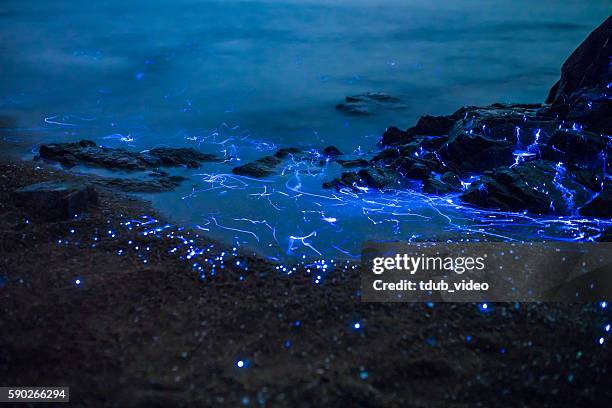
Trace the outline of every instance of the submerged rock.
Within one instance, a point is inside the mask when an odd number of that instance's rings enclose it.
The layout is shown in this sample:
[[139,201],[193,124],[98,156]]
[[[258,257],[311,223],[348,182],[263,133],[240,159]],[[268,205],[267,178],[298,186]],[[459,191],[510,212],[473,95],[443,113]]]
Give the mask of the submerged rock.
[[296,148],[281,148],[274,155],[266,156],[256,160],[234,168],[231,170],[234,174],[251,177],[260,178],[267,177],[278,173],[281,163],[287,158],[291,156],[298,156],[304,153],[302,149]]
[[40,158],[58,162],[67,167],[72,167],[78,164],[83,164],[115,170],[142,170],[153,169],[164,166],[169,167],[185,166],[191,168],[199,167],[201,162],[214,161],[220,161],[215,155],[203,154],[192,148],[157,148],[142,152],[132,152],[119,148],[112,148],[97,146],[95,142],[88,140],[83,140],[75,143],[57,143],[41,145],[39,149]]
[[592,193],[582,185],[575,181],[562,165],[553,162],[540,160],[521,164],[511,168],[501,167],[481,177],[471,185],[465,193],[460,196],[463,201],[485,208],[507,211],[526,211],[538,214],[571,214],[577,208],[585,204],[591,198]]
[[34,216],[46,219],[67,219],[88,211],[93,206],[98,202],[98,196],[96,190],[91,184],[83,182],[71,181],[50,181],[29,185],[15,190],[13,194],[15,202]]
[[275,156],[266,156],[255,161],[251,162],[244,165],[236,167],[232,169],[232,173],[239,175],[246,176],[254,177],[258,178],[265,177],[275,174],[277,171],[277,167],[282,161],[281,159]]
[[380,109],[403,109],[407,106],[403,104],[400,99],[383,93],[367,92],[367,93],[346,97],[345,102],[337,105],[335,108],[347,114],[354,115],[369,115],[373,114]]
[[325,156],[335,157],[343,155],[343,154],[337,147],[333,146],[328,146],[323,150],[323,154],[327,155]]

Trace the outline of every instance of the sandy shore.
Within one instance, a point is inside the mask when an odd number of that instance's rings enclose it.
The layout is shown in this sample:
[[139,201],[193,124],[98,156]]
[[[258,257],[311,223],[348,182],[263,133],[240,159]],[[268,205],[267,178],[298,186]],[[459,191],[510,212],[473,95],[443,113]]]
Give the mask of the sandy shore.
[[[78,406],[397,406],[605,406],[612,397],[608,341],[598,344],[605,324],[610,323],[610,309],[597,305],[493,304],[485,311],[473,304],[366,304],[360,302],[358,270],[336,267],[321,284],[313,283],[313,275],[301,272],[288,275],[257,256],[239,254],[192,231],[171,227],[145,235],[147,230],[166,226],[146,203],[111,190],[101,190],[98,208],[83,216],[63,222],[42,222],[13,203],[11,192],[17,187],[44,180],[67,179],[76,176],[29,162],[4,162],[0,163],[0,384],[4,385],[71,386],[71,402]],[[194,264],[200,256],[214,260],[216,273],[212,277],[210,264],[202,263],[204,274]],[[205,254],[187,259],[189,245],[208,250]],[[128,220],[144,221],[143,213],[160,221],[143,226]]]

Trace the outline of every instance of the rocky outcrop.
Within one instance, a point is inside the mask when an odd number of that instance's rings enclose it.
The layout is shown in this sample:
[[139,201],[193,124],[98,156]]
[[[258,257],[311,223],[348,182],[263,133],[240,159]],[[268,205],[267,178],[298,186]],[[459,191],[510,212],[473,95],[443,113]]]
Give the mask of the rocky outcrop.
[[337,105],[336,108],[344,113],[351,115],[371,115],[382,109],[402,109],[406,108],[406,105],[402,103],[400,99],[383,93],[369,92],[367,93],[346,97],[345,102]]
[[472,183],[466,192],[461,195],[462,201],[486,208],[507,211],[526,211],[538,214],[558,214],[563,215],[572,214],[575,210],[583,205],[591,198],[592,194],[587,188],[576,182],[561,164],[542,160],[524,163],[511,168],[502,167],[483,176],[478,180]]
[[34,217],[55,220],[67,219],[88,211],[91,207],[96,205],[98,198],[97,192],[91,184],[84,182],[53,181],[51,182],[45,182],[29,185],[15,190],[13,194],[14,200],[17,205],[22,207]]
[[609,16],[602,24],[589,35],[564,63],[561,69],[561,78],[550,90],[546,103],[551,104],[555,108],[567,106],[573,102],[573,98],[579,95],[584,90],[609,85],[606,81],[610,74],[610,57],[612,53],[612,16]]
[[303,150],[296,148],[284,148],[279,150],[273,155],[264,157],[237,167],[233,168],[232,172],[237,175],[259,178],[267,177],[278,173],[281,165],[285,159],[291,156],[299,156],[303,154]]
[[415,136],[419,135],[426,136],[438,136],[447,135],[454,124],[459,117],[460,113],[456,113],[448,116],[424,116],[420,118],[415,126],[404,131],[401,130],[396,127],[389,127],[383,134],[381,142],[381,146],[399,145],[408,143],[413,140]]
[[123,177],[106,177],[89,175],[88,179],[98,186],[117,189],[127,192],[144,192],[148,193],[168,191],[177,187],[186,178],[179,176],[171,175],[157,168],[164,167],[181,167],[194,168],[199,167],[201,162],[220,161],[216,156],[201,153],[191,148],[156,148],[141,152],[133,152],[123,149],[116,149],[98,146],[93,141],[84,140],[74,143],[57,143],[40,145],[39,154],[42,159],[57,162],[67,167],[73,167],[79,164],[113,170],[129,171],[131,175]]
[[[404,130],[391,126],[383,133],[380,144],[383,148],[365,165],[364,161],[358,162],[362,169],[357,173],[349,172],[323,186],[364,191],[363,186],[382,189],[399,188],[409,179],[421,180],[423,193],[440,195],[463,192],[459,197],[466,203],[489,209],[563,215],[578,213],[587,216],[610,217],[610,201],[609,176],[612,172],[609,155],[612,130],[612,17],[610,17],[584,41],[563,65],[561,78],[551,91],[546,104],[495,104],[483,107],[467,106],[447,116],[422,116],[414,127]],[[475,180],[466,188],[462,180]]]
[[561,69],[561,79],[551,88],[547,101],[551,106],[551,111],[557,113],[561,119],[578,122],[590,130],[608,134],[612,134],[612,71],[611,67],[612,45],[612,15],[605,22],[590,34],[565,62]]
[[82,164],[114,170],[128,170],[132,171],[139,170],[155,169],[159,167],[175,167],[184,166],[190,168],[198,168],[201,162],[220,161],[215,155],[203,154],[192,148],[156,148],[141,152],[132,152],[119,148],[111,148],[99,146],[94,142],[89,140],[83,140],[75,143],[59,143],[40,145],[39,154],[42,159],[58,162],[67,167],[72,167],[78,164]]
[[[594,167],[603,168],[603,159],[607,154],[608,145],[610,142],[608,137],[600,134],[586,131],[581,131],[570,129],[558,129],[551,135],[546,144],[547,149],[543,150],[542,157],[546,159],[571,163],[580,167],[589,168]],[[605,163],[609,170],[611,163]]]

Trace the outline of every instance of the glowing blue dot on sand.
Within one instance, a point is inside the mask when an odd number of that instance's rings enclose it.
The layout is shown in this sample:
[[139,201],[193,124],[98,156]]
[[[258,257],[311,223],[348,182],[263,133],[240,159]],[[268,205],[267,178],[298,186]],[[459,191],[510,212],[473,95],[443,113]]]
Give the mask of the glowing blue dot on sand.
[[244,360],[239,360],[236,362],[236,366],[239,368],[247,368],[248,366],[248,361]]
[[608,332],[610,331],[611,327],[610,323],[609,325],[608,323],[605,327],[605,331]]
[[82,282],[81,279],[77,279],[79,278],[75,279],[74,283],[78,286],[81,285]]
[[601,308],[605,308],[603,309],[607,308],[608,304],[606,301],[602,301],[600,304]]
[[478,308],[480,312],[486,313],[490,311],[490,307],[489,307],[488,303],[483,303],[478,305]]
[[359,322],[357,322],[353,324],[354,329],[358,329],[357,330],[361,328],[361,323]]
[[600,337],[598,341],[599,344],[602,345],[603,345],[605,340],[604,339],[603,337]]

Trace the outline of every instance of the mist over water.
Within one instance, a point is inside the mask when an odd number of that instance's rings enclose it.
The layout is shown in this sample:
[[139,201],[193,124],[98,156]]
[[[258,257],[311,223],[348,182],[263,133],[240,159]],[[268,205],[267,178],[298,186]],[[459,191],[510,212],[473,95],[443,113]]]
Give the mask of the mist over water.
[[[249,246],[271,256],[356,256],[364,239],[583,239],[597,234],[601,224],[585,220],[540,219],[524,216],[477,211],[459,206],[456,197],[426,198],[416,190],[392,194],[370,194],[357,197],[322,189],[320,184],[342,172],[340,167],[331,163],[321,169],[308,162],[290,163],[281,175],[258,181],[232,176],[230,168],[287,146],[319,148],[334,144],[346,153],[359,155],[375,149],[379,136],[390,124],[407,129],[423,114],[447,114],[462,106],[506,102],[541,102],[558,77],[561,63],[612,10],[611,1],[378,1],[201,1],[187,0],[135,2],[31,1],[3,1],[0,7],[0,136],[26,158],[38,143],[91,139],[102,145],[140,150],[160,146],[190,146],[233,159],[224,164],[204,164],[201,169],[173,171],[190,179],[175,191],[146,197],[178,223],[196,226],[225,241]],[[345,96],[368,92],[384,92],[402,99],[407,108],[364,117],[348,117],[334,108]]]

